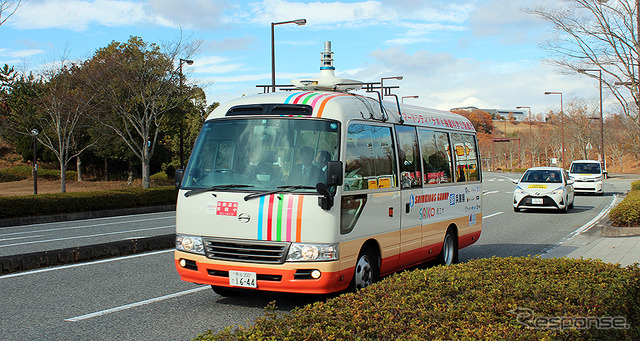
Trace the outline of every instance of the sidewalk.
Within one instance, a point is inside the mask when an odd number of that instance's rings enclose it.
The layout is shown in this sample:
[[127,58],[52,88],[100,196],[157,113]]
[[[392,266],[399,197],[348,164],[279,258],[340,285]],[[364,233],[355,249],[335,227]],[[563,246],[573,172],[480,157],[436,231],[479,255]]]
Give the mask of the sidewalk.
[[[615,264],[619,264],[624,267],[636,263],[640,264],[640,227],[632,227],[624,228],[614,227],[610,225],[607,212],[603,218],[585,231],[576,235],[549,251],[540,256],[544,259],[564,257],[578,259],[582,258],[587,259],[599,259],[605,262]],[[622,200],[619,196],[615,204]]]

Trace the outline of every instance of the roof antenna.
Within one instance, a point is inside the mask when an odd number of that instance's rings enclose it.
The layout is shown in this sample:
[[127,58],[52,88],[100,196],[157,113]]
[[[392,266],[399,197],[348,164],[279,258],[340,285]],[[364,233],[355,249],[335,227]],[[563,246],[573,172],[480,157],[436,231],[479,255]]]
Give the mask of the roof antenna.
[[391,86],[385,87],[383,83],[385,79],[393,79],[402,80],[404,76],[395,76],[393,77],[385,77],[381,78],[380,85],[381,88],[383,92],[383,96],[390,96],[395,97],[398,112],[400,125],[404,123],[404,118],[403,118],[400,106],[400,101],[397,95],[392,93],[390,89],[397,88],[399,87],[395,86]]

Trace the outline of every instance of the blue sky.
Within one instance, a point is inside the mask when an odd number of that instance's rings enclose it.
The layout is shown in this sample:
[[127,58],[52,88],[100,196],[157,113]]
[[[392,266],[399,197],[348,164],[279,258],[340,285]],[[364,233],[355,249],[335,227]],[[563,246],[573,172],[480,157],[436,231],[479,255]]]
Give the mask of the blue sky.
[[89,58],[96,50],[114,41],[124,42],[131,36],[140,36],[144,41],[159,43],[177,40],[181,34],[186,41],[202,40],[201,48],[191,57],[195,64],[183,68],[189,82],[200,84],[205,88],[208,103],[222,102],[261,91],[254,85],[271,83],[270,23],[303,18],[307,19],[307,26],[291,24],[275,26],[277,84],[288,84],[290,79],[310,77],[319,74],[320,56],[325,39],[331,41],[337,76],[368,82],[378,81],[382,77],[403,75],[405,79],[397,82],[399,96],[419,95],[419,99],[405,99],[406,103],[447,110],[455,107],[470,106],[505,109],[531,105],[533,114],[559,109],[559,96],[545,96],[544,91],[562,91],[566,102],[574,96],[596,101],[598,81],[585,77],[560,75],[541,60],[547,55],[537,46],[552,35],[545,23],[522,12],[522,8],[544,0],[366,0],[360,1],[226,0],[94,0],[25,0],[14,16],[0,27],[0,65],[8,64],[23,72],[40,71],[63,56],[75,61]]

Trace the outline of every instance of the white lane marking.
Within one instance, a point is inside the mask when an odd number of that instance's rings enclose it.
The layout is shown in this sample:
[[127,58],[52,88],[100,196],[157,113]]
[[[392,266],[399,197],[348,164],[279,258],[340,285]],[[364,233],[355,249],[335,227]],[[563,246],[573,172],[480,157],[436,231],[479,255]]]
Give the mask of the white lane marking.
[[133,308],[157,302],[182,296],[201,291],[210,289],[210,287],[201,287],[180,292],[150,299],[121,306],[108,309],[92,313],[70,318],[63,320],[70,322],[77,322],[83,320],[101,316],[112,313]]
[[481,217],[484,219],[490,218],[504,213],[505,212],[500,211],[486,216]]
[[120,231],[106,233],[102,233],[90,235],[78,236],[72,237],[58,238],[43,240],[26,242],[10,244],[0,245],[0,248],[5,247],[26,245],[29,244],[45,243],[47,242],[67,240],[87,238],[110,235],[127,233],[134,232],[154,230],[160,229],[173,228],[176,226],[174,225],[168,225],[170,226],[165,226],[149,228],[138,229],[134,230]]
[[42,237],[45,235],[33,235],[31,236],[18,237],[6,238],[0,239],[0,242],[5,241],[16,240],[29,238],[38,237]]
[[25,276],[27,275],[43,273],[52,271],[63,270],[73,268],[106,263],[123,260],[137,258],[151,255],[155,255],[165,253],[172,252],[176,251],[173,248],[168,250],[164,250],[132,255],[100,260],[82,263],[73,264],[60,266],[56,267],[46,268],[23,272],[13,274],[1,275],[0,279]]
[[[86,228],[113,225],[131,223],[149,221],[157,221],[161,219],[175,219],[175,217],[166,217],[164,218],[152,218],[144,219],[132,220],[117,222],[112,222],[104,223],[89,225],[55,228],[48,229],[20,232],[4,233],[1,235],[11,235],[32,233],[51,232],[55,232],[65,230],[81,229]],[[22,226],[14,226],[6,228],[11,229],[23,228],[26,226],[35,226],[33,225],[24,225]],[[67,223],[73,223],[73,221],[67,221]]]
[[615,194],[612,198],[612,200],[610,204],[594,218],[564,238],[558,243],[541,252],[540,255],[543,255],[547,253],[552,251],[563,244],[570,239],[579,234],[586,231],[594,225],[613,208],[614,205],[619,194]]
[[496,193],[499,193],[499,191],[489,191],[482,194],[485,195],[492,194]]

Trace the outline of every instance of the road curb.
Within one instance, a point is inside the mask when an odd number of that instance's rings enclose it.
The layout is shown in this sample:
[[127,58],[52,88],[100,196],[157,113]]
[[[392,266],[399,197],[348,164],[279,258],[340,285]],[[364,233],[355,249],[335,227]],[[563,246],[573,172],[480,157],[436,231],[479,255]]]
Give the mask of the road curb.
[[13,255],[0,257],[0,275],[30,270],[45,267],[49,267],[67,264],[83,262],[99,259],[113,257],[117,257],[156,250],[167,249],[175,247],[175,234],[124,240],[120,241],[55,250],[38,252],[20,255]]
[[0,219],[0,227],[17,226],[44,223],[60,222],[65,221],[100,218],[127,215],[162,212],[169,211],[175,211],[177,205],[164,205],[162,206],[155,206],[121,209],[120,209],[72,213],[53,215],[39,216],[12,218]]

